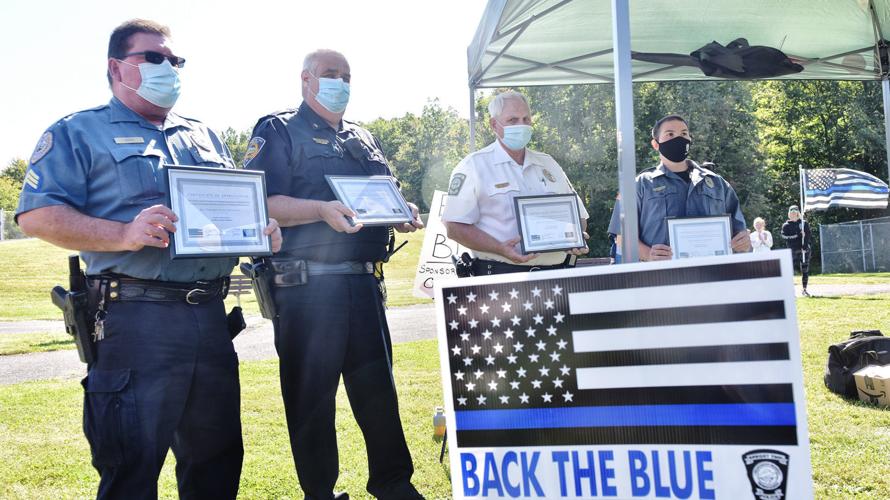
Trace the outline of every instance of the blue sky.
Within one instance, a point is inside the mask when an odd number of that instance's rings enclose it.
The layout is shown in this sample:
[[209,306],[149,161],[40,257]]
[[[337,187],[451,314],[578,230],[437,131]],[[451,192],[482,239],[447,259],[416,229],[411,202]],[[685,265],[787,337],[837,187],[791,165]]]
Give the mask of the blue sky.
[[428,99],[436,97],[468,117],[469,97],[465,54],[485,7],[486,0],[454,0],[442,3],[425,0],[291,0],[216,0],[157,0],[136,2],[129,0],[5,0],[0,3],[0,54],[3,66],[0,83],[0,169],[13,157],[28,158],[43,130],[67,114],[106,103],[111,96],[105,78],[107,43],[110,32],[122,21],[140,16],[170,25],[180,54],[188,60],[183,73],[183,93],[174,110],[186,117],[197,118],[217,130],[250,128],[261,115],[300,103],[298,76],[304,54],[319,47],[342,51],[352,65],[352,95],[346,118],[360,121],[400,116],[408,112],[419,113]]

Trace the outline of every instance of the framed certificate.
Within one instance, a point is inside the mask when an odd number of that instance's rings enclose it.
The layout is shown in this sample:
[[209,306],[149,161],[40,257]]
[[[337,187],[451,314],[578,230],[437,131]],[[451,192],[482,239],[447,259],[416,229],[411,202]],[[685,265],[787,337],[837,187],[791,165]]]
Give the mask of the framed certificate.
[[521,196],[514,197],[514,205],[516,218],[519,228],[521,248],[524,254],[584,248],[585,244],[576,194],[569,194]]
[[678,259],[704,256],[727,255],[732,254],[731,243],[731,224],[729,215],[722,215],[718,216],[667,218],[669,241],[673,255],[673,259]]
[[165,165],[164,169],[167,182],[169,206],[179,219],[175,224],[177,230],[171,237],[171,258],[241,256],[271,256],[271,238],[262,232],[268,224],[268,215],[264,172],[260,171]]
[[413,219],[412,212],[397,186],[394,178],[390,176],[355,176],[325,175],[326,179],[338,200],[357,214],[351,221],[354,224],[360,223],[366,226],[385,225],[394,225],[404,223],[410,223]]

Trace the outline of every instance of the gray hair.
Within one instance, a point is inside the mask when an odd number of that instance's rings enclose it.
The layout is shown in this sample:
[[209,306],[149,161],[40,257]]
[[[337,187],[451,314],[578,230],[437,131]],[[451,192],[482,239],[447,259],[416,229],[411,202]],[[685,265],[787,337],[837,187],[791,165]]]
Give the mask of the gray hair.
[[303,62],[303,70],[308,71],[314,74],[316,69],[318,59],[324,56],[334,55],[346,59],[344,55],[337,51],[329,49],[318,49],[306,55]]
[[496,119],[500,116],[503,111],[506,101],[512,99],[519,99],[527,106],[529,106],[526,97],[522,94],[513,90],[509,90],[498,94],[493,97],[489,103],[488,108],[490,116]]

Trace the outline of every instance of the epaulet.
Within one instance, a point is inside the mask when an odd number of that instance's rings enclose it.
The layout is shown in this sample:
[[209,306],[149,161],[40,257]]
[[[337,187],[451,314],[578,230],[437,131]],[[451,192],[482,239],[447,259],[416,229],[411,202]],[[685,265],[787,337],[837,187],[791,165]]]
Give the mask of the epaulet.
[[645,169],[637,173],[635,179],[638,180],[647,174],[654,172],[657,168],[657,166],[653,166]]
[[101,105],[74,112],[67,115],[58,120],[57,123],[59,123],[70,119],[80,114],[103,111],[109,107],[108,103]]
[[254,126],[254,128],[269,119],[277,118],[286,121],[288,120],[297,114],[299,108],[289,108],[270,113],[263,116],[259,118]]

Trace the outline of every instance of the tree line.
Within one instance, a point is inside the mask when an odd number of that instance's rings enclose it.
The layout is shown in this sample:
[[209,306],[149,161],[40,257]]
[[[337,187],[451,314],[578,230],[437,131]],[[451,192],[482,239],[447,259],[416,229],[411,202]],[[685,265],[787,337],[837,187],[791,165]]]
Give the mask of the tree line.
[[[749,227],[756,216],[765,217],[768,229],[777,234],[789,205],[799,203],[798,168],[846,167],[868,172],[887,180],[887,174],[881,89],[879,82],[786,81],[754,82],[675,82],[635,84],[634,91],[636,158],[638,171],[656,165],[657,155],[649,144],[651,126],[658,118],[675,112],[688,118],[693,141],[690,158],[714,163],[713,169],[725,177],[737,190]],[[520,87],[531,103],[535,131],[529,147],[552,155],[565,170],[588,209],[591,255],[602,256],[608,252],[606,230],[617,191],[617,160],[613,86],[607,85]],[[469,124],[458,111],[432,99],[419,114],[408,113],[400,117],[376,120],[363,124],[378,138],[407,198],[426,210],[434,190],[446,190],[451,170],[470,151]],[[14,209],[23,178],[25,161],[15,159],[0,175],[0,207]],[[887,210],[834,209],[806,215],[815,229],[818,224],[887,216]],[[495,139],[488,125],[487,94],[476,101],[476,148],[481,148]],[[222,135],[238,165],[242,161],[251,131],[228,128]]]

